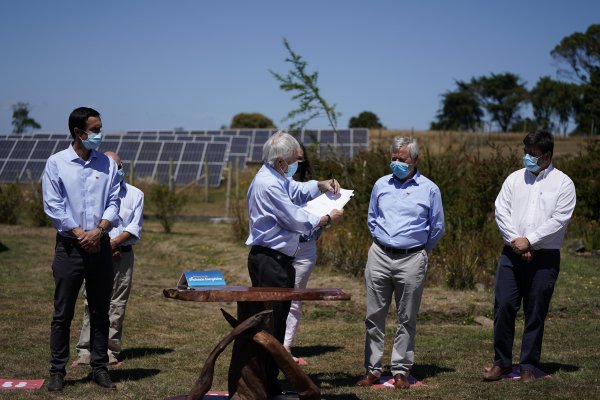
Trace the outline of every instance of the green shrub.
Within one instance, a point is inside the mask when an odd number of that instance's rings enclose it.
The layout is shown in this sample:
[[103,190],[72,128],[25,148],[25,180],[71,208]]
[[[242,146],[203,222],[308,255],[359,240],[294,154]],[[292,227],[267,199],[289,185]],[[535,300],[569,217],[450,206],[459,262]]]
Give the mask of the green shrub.
[[150,185],[147,197],[148,207],[155,215],[154,215],[160,222],[165,233],[170,233],[175,220],[189,199],[184,193],[177,193],[176,190],[171,190],[168,184],[156,183],[149,184]]
[[19,211],[23,198],[20,187],[18,183],[9,183],[4,185],[0,185],[0,223],[5,224],[13,225],[17,224]]

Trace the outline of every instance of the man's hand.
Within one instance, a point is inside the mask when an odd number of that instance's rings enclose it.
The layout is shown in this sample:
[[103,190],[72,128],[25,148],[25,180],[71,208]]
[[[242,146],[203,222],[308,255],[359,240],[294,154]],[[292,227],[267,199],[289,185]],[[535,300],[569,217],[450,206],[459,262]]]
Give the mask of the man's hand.
[[338,193],[340,189],[340,185],[336,179],[332,179],[328,180],[320,181],[318,183],[318,187],[321,192],[325,192],[328,191],[334,193],[332,194],[336,194]]
[[81,247],[86,251],[90,253],[96,253],[100,251],[100,239],[102,235],[99,228],[95,228],[89,231],[85,231],[82,235],[78,237],[78,241]]
[[335,224],[339,222],[342,218],[343,214],[343,210],[333,209],[329,214],[331,218],[331,224]]
[[526,251],[525,253],[521,254],[521,256],[526,262],[531,263],[533,259],[533,253],[530,251]]
[[513,250],[514,251],[518,254],[523,254],[531,250],[531,247],[529,242],[527,238],[525,237],[519,237],[517,238],[511,242],[511,246]]

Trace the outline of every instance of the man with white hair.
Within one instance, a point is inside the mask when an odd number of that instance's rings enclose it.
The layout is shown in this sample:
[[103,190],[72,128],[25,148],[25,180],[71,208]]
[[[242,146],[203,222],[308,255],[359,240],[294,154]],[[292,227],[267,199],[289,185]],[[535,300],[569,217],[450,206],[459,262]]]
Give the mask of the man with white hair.
[[391,372],[394,377],[394,388],[407,390],[410,386],[408,377],[414,363],[414,352],[417,314],[419,309],[428,265],[428,255],[444,234],[444,217],[440,190],[435,183],[423,176],[417,168],[419,149],[416,139],[408,137],[395,137],[391,149],[391,174],[378,179],[372,190],[368,214],[368,226],[373,239],[365,269],[367,300],[365,354],[366,375],[357,382],[357,386],[371,386],[378,383],[382,374],[382,358],[384,350],[385,322],[394,292],[397,311],[397,327],[391,355]]
[[[254,178],[248,190],[247,199],[249,222],[249,236],[245,244],[252,246],[248,258],[248,268],[253,287],[276,287],[293,288],[295,281],[294,256],[297,251],[300,235],[309,235],[315,228],[337,223],[341,218],[343,211],[335,210],[321,217],[310,214],[300,206],[327,191],[338,193],[340,186],[336,180],[299,182],[289,179],[297,170],[300,145],[294,137],[285,132],[278,131],[268,139],[263,148],[263,165]],[[282,343],[285,335],[286,321],[291,302],[273,302],[273,311],[274,337]],[[277,379],[279,371],[274,361],[270,359],[267,363],[267,391],[269,395],[280,395],[281,391]]]

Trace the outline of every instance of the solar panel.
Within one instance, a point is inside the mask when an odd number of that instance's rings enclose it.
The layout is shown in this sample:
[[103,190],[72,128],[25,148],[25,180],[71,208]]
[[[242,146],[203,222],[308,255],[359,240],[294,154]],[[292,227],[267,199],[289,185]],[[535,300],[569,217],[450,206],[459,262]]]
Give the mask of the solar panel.
[[21,181],[31,181],[36,182],[40,181],[43,172],[45,167],[46,161],[36,160],[31,160],[26,163],[21,175]]
[[168,161],[172,160],[175,162],[179,162],[181,151],[183,147],[183,143],[177,142],[165,142],[160,156],[160,161],[170,162]]
[[14,160],[7,160],[0,174],[0,181],[5,182],[13,182],[17,181],[20,177],[22,171],[26,161],[18,160],[20,161]]
[[[106,133],[100,151],[114,151],[119,155],[124,163],[135,163],[135,175],[143,180],[165,182],[169,179],[169,160],[172,160],[176,184],[186,184],[192,182],[202,183],[207,176],[210,185],[216,186],[220,184],[224,168],[229,164],[236,168],[243,168],[247,162],[261,162],[263,144],[276,131],[267,129],[229,129],[225,130],[165,131],[134,131]],[[5,181],[24,180],[29,179],[26,170],[30,171],[32,179],[39,180],[48,157],[52,154],[66,149],[71,143],[72,139],[69,134],[59,133],[39,133],[28,135],[0,135],[0,178]],[[314,146],[318,156],[352,156],[368,148],[368,129],[343,129],[335,133],[330,129],[324,130],[306,130],[294,132],[294,136],[308,146]]]
[[8,158],[8,157],[14,146],[16,142],[15,140],[0,139],[0,159]]
[[38,159],[45,160],[52,155],[56,144],[56,142],[47,140],[37,140],[34,148],[31,154],[31,159]]

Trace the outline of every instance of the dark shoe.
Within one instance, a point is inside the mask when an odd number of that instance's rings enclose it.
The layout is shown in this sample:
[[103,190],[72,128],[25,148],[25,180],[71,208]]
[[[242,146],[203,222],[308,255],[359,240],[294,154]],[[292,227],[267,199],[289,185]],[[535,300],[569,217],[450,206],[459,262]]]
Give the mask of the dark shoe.
[[408,389],[410,388],[410,384],[408,381],[408,377],[403,374],[399,373],[394,376],[394,388],[397,389]]
[[358,386],[365,387],[372,386],[376,384],[378,384],[380,379],[376,376],[370,372],[366,375],[355,384]]
[[100,386],[107,389],[116,389],[116,386],[112,381],[107,371],[100,371],[93,374],[93,381]]
[[534,381],[536,378],[532,370],[521,370],[520,373],[521,378],[520,380],[524,383],[528,383]]
[[50,379],[47,388],[47,390],[53,392],[58,391],[62,391],[64,386],[64,376],[59,373],[55,373],[50,375]]
[[496,381],[502,379],[504,375],[508,374],[512,372],[512,367],[502,367],[495,365],[490,369],[490,370],[484,373],[483,378],[484,381]]

